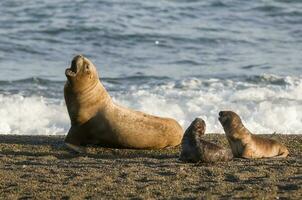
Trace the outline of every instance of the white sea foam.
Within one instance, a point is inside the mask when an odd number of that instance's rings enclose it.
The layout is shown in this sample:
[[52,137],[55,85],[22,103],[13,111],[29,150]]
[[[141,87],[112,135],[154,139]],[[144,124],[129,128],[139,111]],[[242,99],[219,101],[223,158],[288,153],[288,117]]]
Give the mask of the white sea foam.
[[[219,110],[232,110],[238,113],[247,127],[254,133],[271,133],[275,132],[285,134],[302,134],[302,77],[278,77],[265,75],[260,80],[254,81],[248,81],[232,79],[225,80],[219,79],[210,79],[194,78],[178,81],[169,80],[162,84],[154,85],[148,83],[137,85],[130,85],[128,89],[109,91],[115,102],[130,108],[161,116],[174,118],[178,120],[185,129],[195,117],[201,117],[206,121],[207,127],[207,132],[223,133],[223,129],[217,119]],[[66,108],[63,99],[59,103],[55,103],[46,98],[36,96],[24,97],[20,95],[0,95],[0,134],[25,134],[29,135],[44,134],[50,135],[61,134],[66,134],[69,128],[70,124]]]
[[[232,110],[238,113],[247,127],[254,133],[273,133],[275,132],[285,134],[302,134],[302,79],[299,77],[279,77],[271,75],[265,75],[260,77],[261,81],[256,83],[243,81],[212,79],[191,79],[175,82],[168,82],[167,84],[154,87],[147,90],[143,86],[139,86],[132,88],[128,91],[121,93],[114,93],[115,100],[127,106],[157,115],[172,117],[178,120],[185,129],[195,117],[201,117],[206,121],[207,127],[207,132],[223,133],[223,130],[217,118],[220,110]],[[281,79],[285,82],[282,84],[277,84]]]
[[0,134],[39,135],[48,135],[65,134],[67,129],[69,125],[69,121],[65,107],[62,103],[58,105],[49,103],[46,98],[40,97],[24,97],[20,95],[9,95],[11,96],[0,95]]

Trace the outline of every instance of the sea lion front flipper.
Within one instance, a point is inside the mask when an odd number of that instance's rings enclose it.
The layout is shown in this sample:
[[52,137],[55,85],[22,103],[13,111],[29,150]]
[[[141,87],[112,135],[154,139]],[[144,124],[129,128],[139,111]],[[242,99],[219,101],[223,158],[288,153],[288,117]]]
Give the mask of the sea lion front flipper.
[[81,146],[78,146],[68,143],[65,142],[66,146],[70,149],[78,153],[86,153],[86,148]]
[[64,141],[67,147],[72,150],[78,153],[85,153],[85,147],[81,146],[83,140],[83,136],[82,135],[79,127],[71,127]]

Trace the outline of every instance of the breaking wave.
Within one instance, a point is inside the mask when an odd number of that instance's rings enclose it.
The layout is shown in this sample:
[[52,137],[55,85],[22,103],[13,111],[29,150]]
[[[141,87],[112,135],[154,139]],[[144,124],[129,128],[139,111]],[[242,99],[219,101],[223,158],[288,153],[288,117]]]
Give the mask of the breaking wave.
[[[114,101],[127,107],[156,115],[176,118],[185,129],[195,117],[201,117],[206,121],[208,133],[223,133],[223,129],[217,119],[219,110],[233,110],[239,114],[248,129],[255,133],[267,133],[302,134],[302,77],[263,75],[261,76],[219,78],[209,78],[199,77],[176,80],[165,77],[131,77],[119,79],[109,78],[103,80],[104,84]],[[70,125],[69,119],[63,97],[62,91],[64,83],[45,80],[27,79],[7,83],[1,81],[2,91],[0,98],[0,134],[49,135],[66,134]],[[30,85],[31,91],[17,90],[20,83]]]

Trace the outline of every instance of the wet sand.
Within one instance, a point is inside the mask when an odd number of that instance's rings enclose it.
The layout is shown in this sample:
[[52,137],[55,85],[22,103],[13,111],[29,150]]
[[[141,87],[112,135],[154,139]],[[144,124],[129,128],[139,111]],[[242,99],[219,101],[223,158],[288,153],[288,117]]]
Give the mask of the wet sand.
[[[181,199],[185,198],[224,199],[262,198],[267,199],[302,199],[302,135],[276,135],[263,137],[272,137],[284,143],[290,149],[290,157],[283,159],[265,159],[257,160],[235,159],[229,162],[210,164],[191,164],[183,163],[178,160],[179,147],[170,149],[150,151],[114,149],[89,147],[86,154],[81,155],[68,152],[63,143],[63,137],[48,136],[20,136],[0,135],[0,199],[153,199]],[[224,135],[211,134],[206,135],[206,139],[227,147],[228,145]]]

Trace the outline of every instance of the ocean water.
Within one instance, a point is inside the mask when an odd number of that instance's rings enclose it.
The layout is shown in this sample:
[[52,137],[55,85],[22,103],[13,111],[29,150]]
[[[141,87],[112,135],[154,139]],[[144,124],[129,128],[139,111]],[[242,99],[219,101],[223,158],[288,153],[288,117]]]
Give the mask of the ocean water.
[[96,1],[76,0],[61,1],[57,0],[1,0],[0,8],[0,134],[48,135],[67,134],[70,124],[63,96],[63,89],[66,78],[63,71],[69,66],[73,56],[80,53],[92,60],[97,67],[102,81],[115,102],[136,110],[144,111],[148,113],[177,119],[185,129],[195,117],[201,117],[206,121],[208,133],[215,132],[223,133],[223,129],[217,119],[219,110],[233,110],[241,116],[247,128],[256,133],[302,134],[302,0],[257,0],[253,1],[231,0],[180,1],[176,0],[143,1],[101,0]]

